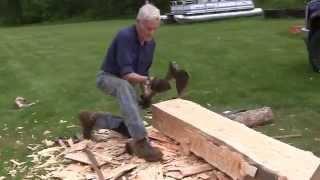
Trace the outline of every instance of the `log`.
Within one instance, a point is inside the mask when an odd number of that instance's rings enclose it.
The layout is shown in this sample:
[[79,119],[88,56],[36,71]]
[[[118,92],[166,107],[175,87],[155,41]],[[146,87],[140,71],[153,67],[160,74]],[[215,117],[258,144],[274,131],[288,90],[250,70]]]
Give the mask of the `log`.
[[311,179],[312,180],[319,180],[320,178],[320,166],[318,166],[317,170],[313,175]]
[[254,127],[261,126],[267,124],[272,123],[273,115],[272,109],[269,107],[263,107],[261,108],[249,110],[242,110],[234,112],[230,111],[227,111],[222,114],[230,119],[238,122],[244,124],[249,127]]
[[200,157],[229,176],[233,179],[238,180],[309,180],[315,174],[320,163],[320,159],[310,152],[304,151],[267,136],[263,134],[211,111],[197,104],[190,101],[179,99],[175,99],[152,105],[152,125],[161,132],[180,143],[188,146],[191,152]]

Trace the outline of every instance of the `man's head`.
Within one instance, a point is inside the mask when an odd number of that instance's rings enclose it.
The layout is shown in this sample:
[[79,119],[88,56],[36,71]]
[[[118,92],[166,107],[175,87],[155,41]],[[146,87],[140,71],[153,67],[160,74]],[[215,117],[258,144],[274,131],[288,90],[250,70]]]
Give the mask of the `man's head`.
[[154,34],[160,25],[160,11],[158,8],[151,4],[146,4],[140,8],[137,17],[137,24],[136,22],[137,29],[139,36],[140,41],[148,41],[152,40]]

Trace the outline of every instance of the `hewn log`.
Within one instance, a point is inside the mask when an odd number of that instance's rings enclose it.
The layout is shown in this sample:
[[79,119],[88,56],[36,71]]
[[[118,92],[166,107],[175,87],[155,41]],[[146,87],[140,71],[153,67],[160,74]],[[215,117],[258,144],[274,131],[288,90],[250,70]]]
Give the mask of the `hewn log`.
[[312,180],[319,180],[320,178],[320,167],[319,165],[316,171],[313,175],[311,179]]
[[191,152],[202,158],[231,177],[236,180],[246,179],[253,180],[309,180],[316,171],[320,163],[320,159],[311,153],[296,148],[260,133],[243,125],[204,108],[199,105],[192,102],[180,99],[175,99],[153,105],[152,110],[153,118],[152,125],[161,132],[189,148]]

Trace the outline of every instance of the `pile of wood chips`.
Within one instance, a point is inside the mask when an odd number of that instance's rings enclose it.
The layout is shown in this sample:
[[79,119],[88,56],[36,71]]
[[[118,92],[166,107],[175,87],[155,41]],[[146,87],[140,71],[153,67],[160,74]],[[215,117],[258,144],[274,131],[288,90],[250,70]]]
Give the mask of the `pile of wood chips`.
[[94,133],[95,141],[83,140],[76,142],[71,139],[65,140],[61,140],[56,144],[46,149],[36,152],[29,156],[34,164],[24,179],[58,179],[71,180],[94,179],[99,179],[97,174],[92,165],[92,161],[89,160],[86,152],[90,151],[94,156],[97,161],[99,168],[103,175],[104,179],[141,180],[166,180],[185,179],[191,180],[195,179],[204,180],[230,180],[230,178],[207,163],[192,154],[182,153],[180,146],[170,139],[164,136],[153,128],[148,127],[148,132],[150,140],[153,146],[159,147],[162,151],[164,155],[162,162],[151,163],[130,155],[125,150],[125,143],[129,140],[115,132],[107,130],[100,130]]

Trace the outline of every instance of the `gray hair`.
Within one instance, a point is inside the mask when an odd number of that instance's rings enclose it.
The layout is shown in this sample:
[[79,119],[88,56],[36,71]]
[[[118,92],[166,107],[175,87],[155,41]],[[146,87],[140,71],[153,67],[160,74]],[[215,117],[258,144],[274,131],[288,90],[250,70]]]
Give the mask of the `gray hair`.
[[148,4],[143,5],[139,10],[137,17],[137,20],[160,20],[160,10],[158,8],[151,4],[147,3]]

